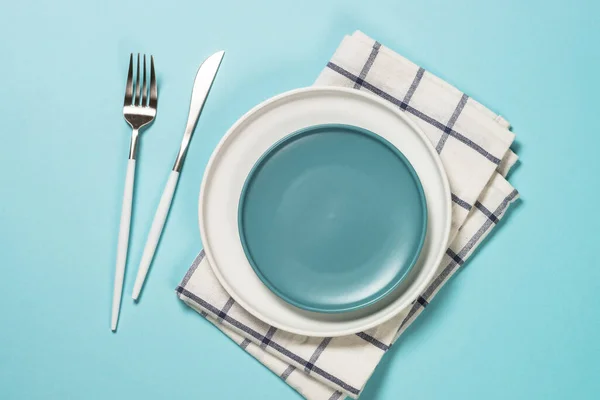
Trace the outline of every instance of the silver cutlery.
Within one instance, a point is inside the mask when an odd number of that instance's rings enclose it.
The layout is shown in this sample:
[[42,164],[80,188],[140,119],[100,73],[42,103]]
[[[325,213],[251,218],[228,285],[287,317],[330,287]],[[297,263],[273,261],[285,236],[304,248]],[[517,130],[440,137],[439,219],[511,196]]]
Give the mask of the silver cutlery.
[[147,126],[154,120],[157,110],[157,87],[153,57],[150,55],[150,78],[149,85],[147,85],[146,62],[146,55],[143,56],[143,78],[140,72],[140,53],[137,57],[135,85],[134,83],[133,54],[130,55],[130,59],[126,87],[123,110],[125,121],[132,127],[132,132],[121,214],[116,263],[112,308],[111,329],[115,332],[119,316],[129,237],[132,201],[139,135],[142,129]]
[[174,193],[179,177],[196,124],[202,109],[216,75],[225,51],[219,51],[206,59],[199,68],[195,78],[187,123],[181,145],[171,172],[159,203],[142,256],[133,290],[133,299],[137,300],[139,296],[151,263],[169,211]]

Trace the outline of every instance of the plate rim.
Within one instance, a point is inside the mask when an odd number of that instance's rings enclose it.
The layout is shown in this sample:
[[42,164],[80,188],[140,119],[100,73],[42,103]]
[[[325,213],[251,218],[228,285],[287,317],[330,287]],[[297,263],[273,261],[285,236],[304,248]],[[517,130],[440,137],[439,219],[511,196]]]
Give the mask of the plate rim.
[[[206,232],[202,217],[203,213],[204,201],[208,179],[221,150],[227,143],[235,131],[261,109],[284,98],[311,92],[336,92],[353,96],[361,96],[387,109],[405,122],[422,140],[432,157],[443,184],[443,190],[445,194],[446,211],[447,219],[444,227],[443,238],[444,249],[440,250],[434,262],[438,266],[445,255],[445,250],[448,246],[451,227],[451,218],[452,214],[451,195],[447,174],[435,149],[425,134],[418,125],[391,104],[373,94],[364,92],[351,88],[327,86],[314,86],[290,90],[266,99],[253,107],[241,116],[226,132],[212,152],[204,171],[200,187],[198,210],[199,227],[203,246],[210,267],[219,282],[230,296],[246,311],[256,318],[265,323],[291,333],[315,337],[336,337],[354,334],[381,325],[400,313],[409,303],[402,307],[396,306],[378,318],[364,324],[359,328],[350,328],[331,330],[324,333],[282,324],[266,316],[258,310],[250,306],[232,289],[216,266],[210,249],[205,240]],[[437,268],[431,268],[417,292],[422,292],[431,281],[436,272]]]
[[[238,232],[244,252],[249,263],[256,274],[265,286],[283,300],[296,307],[308,311],[327,314],[337,314],[355,311],[373,305],[383,299],[397,288],[410,272],[417,262],[424,245],[427,232],[428,214],[426,196],[420,179],[413,166],[406,156],[394,145],[385,138],[370,130],[354,125],[343,123],[324,123],[304,127],[288,134],[274,143],[260,156],[248,174],[243,186],[238,207]],[[419,198],[419,202],[422,208],[422,226],[420,230],[420,235],[415,253],[399,276],[395,276],[386,287],[375,296],[367,301],[352,305],[330,309],[307,305],[294,300],[280,290],[268,280],[252,257],[247,242],[243,227],[242,211],[248,188],[248,184],[259,168],[277,148],[296,138],[308,134],[313,134],[316,130],[331,128],[338,129],[343,128],[357,132],[381,143],[398,157],[407,168],[412,179],[416,182]]]

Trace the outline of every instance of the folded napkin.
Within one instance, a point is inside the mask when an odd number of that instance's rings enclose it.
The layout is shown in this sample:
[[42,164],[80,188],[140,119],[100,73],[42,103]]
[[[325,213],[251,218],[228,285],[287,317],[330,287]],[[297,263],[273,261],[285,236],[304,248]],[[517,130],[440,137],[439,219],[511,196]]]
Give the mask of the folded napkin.
[[356,399],[386,352],[405,330],[426,307],[439,290],[460,267],[495,226],[519,193],[506,181],[505,176],[518,158],[509,148],[514,138],[506,121],[452,86],[360,32],[356,32],[344,39],[315,84],[348,87],[373,93],[396,105],[424,131],[440,155],[450,183],[453,205],[451,243],[434,279],[420,296],[397,316],[382,325],[354,335],[332,338],[313,338],[281,331],[255,318],[236,303],[219,283],[202,252],[196,258],[177,290],[178,296],[307,399],[338,399],[345,395]]

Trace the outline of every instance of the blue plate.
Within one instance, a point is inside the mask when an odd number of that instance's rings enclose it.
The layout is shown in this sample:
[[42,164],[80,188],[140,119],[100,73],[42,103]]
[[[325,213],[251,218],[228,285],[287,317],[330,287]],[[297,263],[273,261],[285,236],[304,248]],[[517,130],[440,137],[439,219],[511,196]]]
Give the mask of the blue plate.
[[389,293],[400,283],[417,260],[425,238],[427,221],[427,208],[422,186],[412,166],[400,151],[380,136],[356,126],[330,124],[309,127],[291,134],[275,144],[259,159],[247,178],[241,195],[238,213],[240,237],[246,256],[256,273],[267,287],[281,298],[295,306],[309,311],[332,313],[351,311],[374,303]]

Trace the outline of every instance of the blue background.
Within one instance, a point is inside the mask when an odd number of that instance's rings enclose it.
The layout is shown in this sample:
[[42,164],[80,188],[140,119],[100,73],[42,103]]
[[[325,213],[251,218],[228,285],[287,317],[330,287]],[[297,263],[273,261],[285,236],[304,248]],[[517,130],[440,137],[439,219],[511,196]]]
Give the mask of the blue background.
[[[358,28],[440,76],[510,120],[518,137],[516,148],[523,161],[510,178],[523,197],[462,272],[453,279],[383,361],[364,392],[363,399],[595,398],[600,390],[600,296],[600,271],[598,257],[600,138],[597,121],[600,87],[599,2],[521,1],[314,1],[113,1],[88,2],[59,0],[51,2],[4,1],[0,9],[0,398],[6,399],[162,399],[178,397],[205,399],[293,399],[299,396],[177,299],[173,290],[201,246],[197,224],[197,194],[208,157],[228,127],[251,106],[282,91],[311,84],[344,35]],[[160,84],[159,112],[155,124],[142,135],[129,257],[119,333],[109,331],[110,306],[121,201],[130,133],[121,113],[128,56],[131,51],[155,54]],[[203,59],[220,48],[226,50],[224,62],[200,120],[165,231],[140,303],[135,306],[129,297],[146,235],[182,136],[194,73]]]

